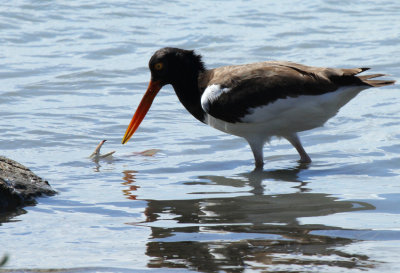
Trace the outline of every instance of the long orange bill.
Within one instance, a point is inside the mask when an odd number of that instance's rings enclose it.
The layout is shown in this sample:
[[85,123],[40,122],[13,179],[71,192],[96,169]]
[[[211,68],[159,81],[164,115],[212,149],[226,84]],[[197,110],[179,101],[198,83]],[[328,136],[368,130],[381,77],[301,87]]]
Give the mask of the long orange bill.
[[149,85],[131,121],[122,140],[122,144],[125,144],[129,140],[141,123],[150,108],[153,101],[155,97],[161,88],[162,87],[158,81],[150,81]]

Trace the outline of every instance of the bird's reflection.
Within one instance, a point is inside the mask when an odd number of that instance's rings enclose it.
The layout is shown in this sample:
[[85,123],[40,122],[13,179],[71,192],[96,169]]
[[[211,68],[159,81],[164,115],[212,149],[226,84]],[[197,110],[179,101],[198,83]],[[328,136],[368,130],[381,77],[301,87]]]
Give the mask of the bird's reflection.
[[[213,185],[252,188],[246,194],[229,197],[206,198],[177,200],[147,200],[147,208],[145,209],[146,223],[151,229],[151,235],[148,241],[146,254],[150,257],[149,267],[158,268],[186,268],[204,272],[218,272],[227,270],[231,272],[243,272],[247,268],[258,270],[267,270],[272,264],[279,265],[325,266],[331,268],[357,268],[362,269],[372,266],[369,257],[339,250],[340,247],[353,243],[353,239],[317,234],[323,232],[328,233],[332,230],[341,231],[340,227],[301,223],[299,218],[323,216],[343,212],[366,210],[374,210],[373,206],[365,202],[341,201],[327,194],[308,192],[307,183],[299,180],[299,173],[305,170],[304,165],[288,170],[265,171],[242,174],[232,178],[211,175],[199,177],[201,181],[207,181]],[[293,183],[293,192],[281,194],[267,195],[262,184],[266,180],[275,180],[281,183]],[[131,188],[134,181],[135,171],[125,171],[124,178],[126,185]],[[209,185],[204,183],[204,188]],[[130,190],[130,195],[135,190]]]
[[303,170],[308,169],[308,165],[299,163],[296,167],[287,169],[267,171],[261,170],[256,170],[252,172],[248,173],[244,173],[237,175],[240,178],[228,178],[221,176],[202,176],[201,178],[210,180],[220,185],[227,185],[235,187],[243,187],[247,185],[253,188],[248,192],[250,192],[256,195],[263,195],[265,190],[261,183],[264,181],[271,180],[275,181],[288,182],[294,182],[298,184],[292,188],[298,188],[300,192],[305,192],[309,190],[306,188],[307,182],[304,182],[299,179],[299,173]]
[[138,190],[139,186],[135,185],[136,179],[136,175],[137,171],[131,170],[127,170],[123,171],[124,176],[123,177],[124,182],[122,184],[128,187],[127,188],[123,190],[123,194],[129,199],[136,200],[137,198],[136,191]]

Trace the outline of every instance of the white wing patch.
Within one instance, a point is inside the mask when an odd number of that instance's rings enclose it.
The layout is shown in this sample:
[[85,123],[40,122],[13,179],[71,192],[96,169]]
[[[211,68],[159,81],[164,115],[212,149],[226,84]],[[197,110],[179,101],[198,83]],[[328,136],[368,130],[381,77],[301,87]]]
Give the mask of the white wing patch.
[[232,89],[228,88],[221,88],[221,86],[217,84],[212,84],[206,88],[201,98],[201,105],[204,111],[208,113],[208,112],[210,108],[210,103],[211,105],[213,101],[216,101],[221,94],[229,92]]

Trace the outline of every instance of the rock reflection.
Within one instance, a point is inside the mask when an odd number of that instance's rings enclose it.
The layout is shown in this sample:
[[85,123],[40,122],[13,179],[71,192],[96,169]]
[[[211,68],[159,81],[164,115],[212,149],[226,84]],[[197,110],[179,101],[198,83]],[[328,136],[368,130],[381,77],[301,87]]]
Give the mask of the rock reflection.
[[[237,187],[251,187],[251,194],[244,196],[194,199],[190,200],[147,200],[148,205],[145,211],[147,225],[151,227],[151,236],[147,245],[146,255],[150,257],[149,268],[185,268],[203,272],[242,272],[248,269],[267,271],[278,271],[293,272],[304,271],[304,268],[317,266],[321,271],[344,268],[353,268],[366,269],[375,265],[368,257],[354,253],[347,253],[339,249],[356,241],[352,239],[315,234],[315,231],[343,230],[339,227],[319,225],[301,224],[298,219],[302,217],[310,217],[330,215],[334,213],[376,209],[366,202],[340,201],[326,194],[308,192],[307,183],[299,181],[298,174],[302,169],[297,169],[244,174],[237,178],[229,178],[218,176],[203,176],[200,180],[208,180],[211,184],[230,185]],[[264,180],[278,179],[283,177],[286,179],[281,183],[294,182],[298,184],[294,193],[265,195],[262,184]]]
[[9,211],[3,212],[0,213],[0,226],[2,226],[2,223],[13,222],[18,222],[22,220],[19,220],[13,219],[20,215],[25,214],[28,212],[24,209],[22,208],[18,208],[13,211]]

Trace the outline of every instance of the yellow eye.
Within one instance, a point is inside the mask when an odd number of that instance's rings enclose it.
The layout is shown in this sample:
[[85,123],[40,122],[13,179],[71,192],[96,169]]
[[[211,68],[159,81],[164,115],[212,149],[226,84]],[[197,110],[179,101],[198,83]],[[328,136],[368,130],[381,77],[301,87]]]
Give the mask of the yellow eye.
[[155,70],[161,70],[163,67],[163,63],[159,62],[160,63],[156,63],[154,66]]

